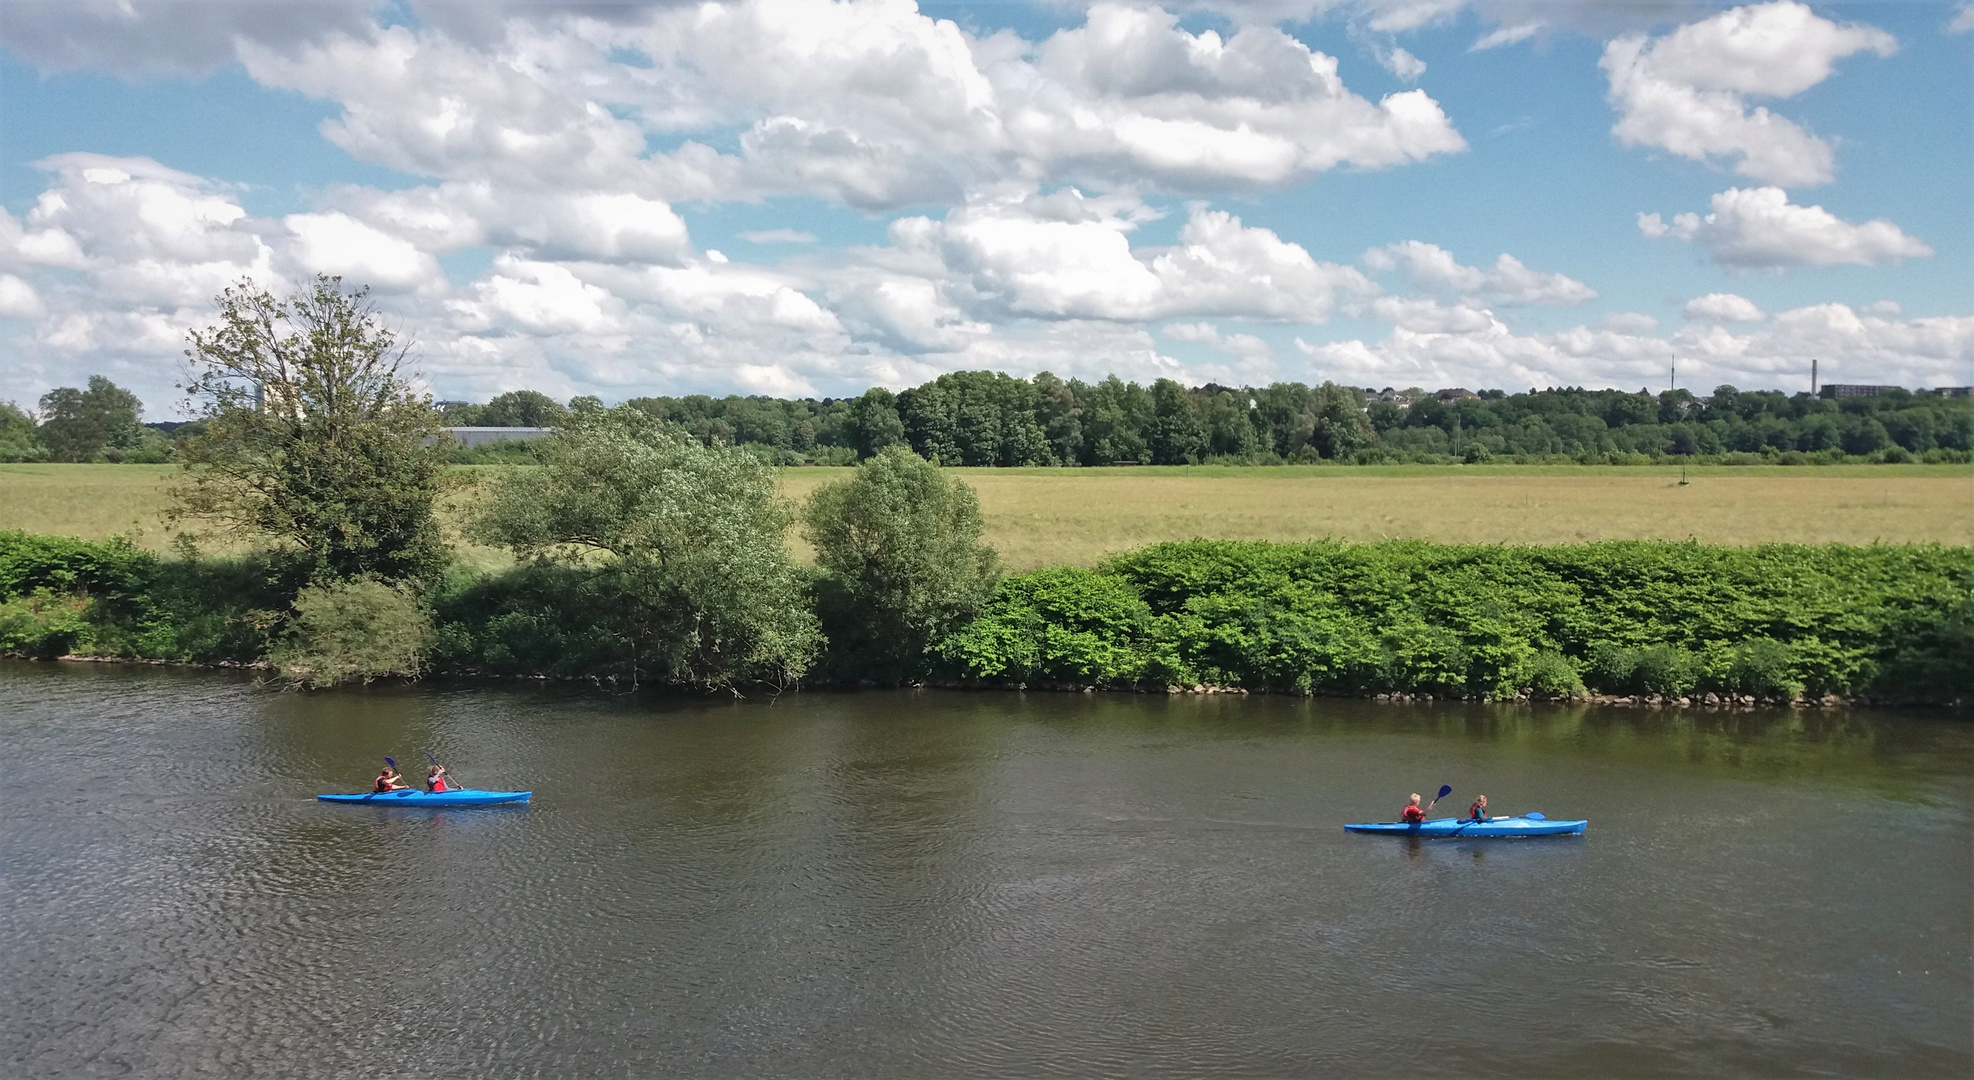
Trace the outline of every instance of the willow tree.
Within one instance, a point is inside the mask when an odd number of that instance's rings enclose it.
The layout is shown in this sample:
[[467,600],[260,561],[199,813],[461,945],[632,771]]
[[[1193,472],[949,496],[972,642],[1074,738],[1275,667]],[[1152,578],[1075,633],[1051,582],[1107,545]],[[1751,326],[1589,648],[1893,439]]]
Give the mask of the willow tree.
[[980,542],[983,527],[977,497],[968,485],[901,446],[890,446],[860,464],[851,478],[816,489],[803,510],[804,533],[814,548],[822,574],[816,585],[819,611],[828,640],[833,674],[891,683],[919,680],[929,672],[937,643],[976,615],[992,596],[1000,575],[996,550]]
[[815,617],[806,602],[802,572],[785,551],[784,536],[795,514],[776,492],[774,474],[743,447],[704,444],[678,426],[625,405],[611,410],[580,399],[555,434],[540,440],[542,468],[509,470],[495,481],[468,531],[477,541],[509,548],[519,558],[566,571],[581,614],[608,628],[626,644],[624,663],[630,678],[729,691],[746,684],[788,685],[804,675],[821,644]]
[[408,346],[384,325],[365,288],[345,290],[339,277],[321,275],[282,299],[244,279],[218,296],[219,322],[189,333],[190,380],[183,385],[206,428],[181,450],[187,479],[175,489],[178,515],[209,520],[218,530],[298,553],[318,580],[368,576],[390,581],[420,578],[444,568],[446,553],[434,506],[448,486],[440,419],[407,370]]

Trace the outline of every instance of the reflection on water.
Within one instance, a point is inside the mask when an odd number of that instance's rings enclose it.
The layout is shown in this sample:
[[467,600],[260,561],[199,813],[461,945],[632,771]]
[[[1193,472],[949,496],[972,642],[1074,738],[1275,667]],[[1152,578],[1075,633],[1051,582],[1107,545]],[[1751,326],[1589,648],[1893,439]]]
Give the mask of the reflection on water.
[[[916,693],[788,696],[767,704],[446,685],[308,696],[271,694],[228,676],[149,669],[0,665],[0,748],[12,776],[0,825],[0,1056],[6,1075],[642,1075],[1367,1074],[1964,1076],[1973,1068],[1969,893],[1974,871],[1974,731],[1962,717],[1864,712],[1711,713],[1218,697]],[[1589,817],[1585,837],[1429,842],[1343,833],[1343,821],[1392,818],[1408,793],[1443,784],[1455,812],[1483,791],[1496,811]],[[530,808],[413,811],[317,804],[315,792],[364,788],[384,753],[417,762],[428,749],[469,785],[536,789]]]

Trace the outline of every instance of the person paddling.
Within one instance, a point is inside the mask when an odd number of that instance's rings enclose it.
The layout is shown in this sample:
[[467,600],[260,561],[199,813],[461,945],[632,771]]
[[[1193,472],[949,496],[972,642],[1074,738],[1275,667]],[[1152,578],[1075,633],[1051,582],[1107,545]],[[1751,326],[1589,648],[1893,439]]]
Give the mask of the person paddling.
[[394,767],[388,766],[377,776],[373,790],[377,793],[406,789],[408,785],[404,783],[401,776]]
[[1483,794],[1477,797],[1476,801],[1470,806],[1468,819],[1477,822],[1486,820],[1487,797]]
[[1401,821],[1407,824],[1417,824],[1425,821],[1427,811],[1420,806],[1421,796],[1417,793],[1413,793],[1410,797],[1408,804],[1401,812]]
[[450,789],[447,781],[445,768],[435,762],[428,769],[426,780],[428,791],[435,792],[444,792]]

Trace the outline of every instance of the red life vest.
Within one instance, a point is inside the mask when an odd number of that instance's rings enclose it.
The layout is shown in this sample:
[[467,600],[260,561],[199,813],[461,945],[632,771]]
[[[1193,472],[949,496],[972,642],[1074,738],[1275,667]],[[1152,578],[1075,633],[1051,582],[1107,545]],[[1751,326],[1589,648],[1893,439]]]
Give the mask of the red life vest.
[[1401,813],[1401,820],[1406,823],[1423,822],[1426,818],[1425,810],[1416,805],[1408,804]]

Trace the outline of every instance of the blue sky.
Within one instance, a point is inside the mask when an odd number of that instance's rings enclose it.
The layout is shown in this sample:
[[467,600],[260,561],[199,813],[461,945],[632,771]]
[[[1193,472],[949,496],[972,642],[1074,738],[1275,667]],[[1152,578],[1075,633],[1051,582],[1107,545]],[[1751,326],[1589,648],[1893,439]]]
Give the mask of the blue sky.
[[316,271],[370,284],[439,396],[476,399],[523,386],[561,395],[708,392],[839,395],[967,368],[1227,382],[1322,381],[1379,386],[1662,385],[1676,361],[1682,385],[1803,388],[1811,355],[1831,381],[1974,384],[1974,15],[1965,4],[1624,3],[1506,0],[1216,0],[1196,6],[754,2],[704,6],[134,2],[130,5],[18,3],[0,32],[0,398],[22,402],[101,372],[140,392],[153,419],[172,415],[185,330],[210,320],[212,293],[243,276],[277,289]]

